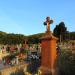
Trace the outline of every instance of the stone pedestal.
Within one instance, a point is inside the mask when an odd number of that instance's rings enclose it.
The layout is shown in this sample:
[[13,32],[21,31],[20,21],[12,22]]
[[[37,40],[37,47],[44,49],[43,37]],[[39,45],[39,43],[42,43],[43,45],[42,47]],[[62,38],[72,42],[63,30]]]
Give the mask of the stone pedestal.
[[46,32],[45,34],[41,39],[41,67],[40,68],[42,72],[42,75],[45,75],[45,73],[49,73],[47,74],[51,75],[52,72],[52,75],[54,75],[55,69],[56,55],[57,57],[56,52],[56,46],[57,38],[53,36],[51,32]]

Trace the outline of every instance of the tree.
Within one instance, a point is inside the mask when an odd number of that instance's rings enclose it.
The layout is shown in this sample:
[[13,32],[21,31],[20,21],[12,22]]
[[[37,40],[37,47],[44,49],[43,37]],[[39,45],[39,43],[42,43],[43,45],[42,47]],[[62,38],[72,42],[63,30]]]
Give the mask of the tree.
[[8,34],[4,32],[0,31],[0,44],[19,44],[24,42],[27,37],[21,34],[14,34],[12,33]]
[[71,32],[69,33],[70,39],[71,40],[75,40],[75,32]]
[[29,44],[36,43],[36,44],[40,42],[40,39],[44,33],[40,33],[32,35],[27,36],[20,34],[8,33],[10,34],[0,31],[0,44],[21,44],[19,43],[24,44],[26,39]]
[[62,40],[66,39],[64,38],[67,31],[67,27],[66,29],[64,22],[60,22],[58,26],[57,24],[56,27],[54,29],[53,34],[57,37]]
[[30,35],[26,38],[28,38],[28,43],[30,44],[34,43],[32,44],[36,44],[40,42],[40,38],[45,34],[43,33],[37,33],[39,34]]

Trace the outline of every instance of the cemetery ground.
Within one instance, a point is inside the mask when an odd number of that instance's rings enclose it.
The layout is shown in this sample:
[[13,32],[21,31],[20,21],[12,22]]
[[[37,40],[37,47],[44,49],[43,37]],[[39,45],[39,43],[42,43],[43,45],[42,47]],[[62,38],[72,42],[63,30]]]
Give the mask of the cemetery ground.
[[[11,67],[22,64],[27,63],[29,63],[29,65],[26,71],[31,74],[36,75],[34,74],[38,74],[38,71],[41,64],[40,63],[41,57],[40,52],[41,54],[41,49],[40,44],[37,45],[33,44],[32,45],[28,47],[29,46],[22,47],[24,46],[19,45],[21,46],[16,46],[19,48],[17,48],[13,46],[7,46],[7,47],[4,45],[1,46],[1,52],[7,56],[2,57],[0,61],[1,67],[0,65],[0,69],[8,68]],[[71,49],[74,47],[75,47],[74,44],[70,43],[69,44],[67,43],[63,43],[60,45],[59,43],[59,47],[57,49],[57,56],[58,54],[57,58],[58,56],[56,67],[57,65],[58,69],[57,72],[58,70],[58,75],[74,75],[75,73],[75,55],[74,51],[75,49]],[[21,70],[21,74],[20,71],[10,74],[13,75],[23,75],[24,74],[25,75],[25,73],[22,73],[25,71]],[[72,46],[73,44],[73,47]]]

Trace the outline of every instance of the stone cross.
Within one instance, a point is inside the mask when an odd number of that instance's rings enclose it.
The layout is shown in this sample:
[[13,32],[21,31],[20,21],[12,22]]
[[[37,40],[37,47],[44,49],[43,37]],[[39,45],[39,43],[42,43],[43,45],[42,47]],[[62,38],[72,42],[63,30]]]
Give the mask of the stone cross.
[[50,30],[50,24],[54,23],[53,22],[53,20],[50,20],[50,17],[47,17],[45,23],[44,21],[44,25],[46,25],[46,31],[49,32]]

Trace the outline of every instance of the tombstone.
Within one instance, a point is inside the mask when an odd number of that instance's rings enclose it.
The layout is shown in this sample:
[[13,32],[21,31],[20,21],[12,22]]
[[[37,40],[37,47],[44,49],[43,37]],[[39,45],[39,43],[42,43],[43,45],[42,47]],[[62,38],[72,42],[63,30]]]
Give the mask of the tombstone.
[[42,75],[44,75],[48,73],[49,74],[50,74],[54,75],[55,71],[56,55],[57,57],[56,52],[56,46],[57,38],[53,36],[50,30],[50,24],[53,23],[53,20],[50,20],[50,17],[47,17],[45,22],[44,23],[46,26],[46,30],[45,34],[41,37],[41,65],[40,70],[42,71]]
[[29,40],[25,39],[23,45],[24,49],[28,50],[29,47],[27,43],[28,41]]
[[16,56],[16,63],[18,66],[19,62],[19,58],[20,57]]

